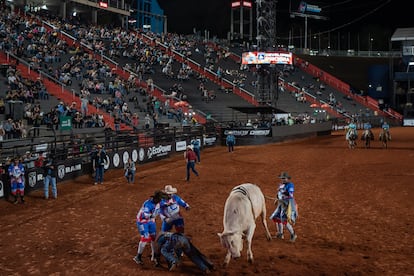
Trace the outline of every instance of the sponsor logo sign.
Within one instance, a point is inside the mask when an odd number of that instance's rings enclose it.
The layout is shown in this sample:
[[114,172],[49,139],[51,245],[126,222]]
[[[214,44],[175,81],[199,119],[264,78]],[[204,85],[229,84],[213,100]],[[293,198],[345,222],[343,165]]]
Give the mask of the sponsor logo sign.
[[244,130],[238,129],[240,130],[231,129],[229,130],[225,130],[223,134],[228,135],[230,131],[232,132],[234,136],[270,136],[271,134],[271,129],[252,129]]
[[186,141],[177,141],[176,144],[176,149],[177,153],[179,151],[185,151],[186,149],[187,144]]
[[34,187],[35,187],[37,181],[36,178],[36,172],[30,172],[28,175],[28,182],[29,186],[33,188]]
[[129,154],[126,150],[123,154],[123,162],[125,165],[128,161],[129,157]]
[[205,137],[204,140],[204,145],[210,146],[215,145],[217,138],[215,137]]
[[4,186],[2,181],[0,179],[0,198],[3,197],[4,197],[4,187],[3,189]]
[[58,168],[58,175],[59,179],[63,179],[65,176],[65,166],[63,165],[59,165]]
[[74,164],[76,165],[69,166],[65,166],[65,174],[72,173],[72,172],[81,171],[82,167],[82,165],[80,164]]
[[109,155],[106,155],[106,157],[104,161],[104,169],[107,170],[109,169],[110,165],[110,159]]
[[140,148],[139,151],[139,161],[142,162],[144,160],[145,156],[145,152],[144,148]]
[[113,163],[115,167],[118,167],[120,164],[120,158],[118,153],[115,153],[113,157]]
[[135,148],[132,152],[132,161],[135,162],[138,160],[138,153],[136,149]]
[[171,153],[172,147],[171,145],[159,145],[157,146],[149,147],[147,151],[148,160],[149,159],[155,158],[167,155],[170,151]]

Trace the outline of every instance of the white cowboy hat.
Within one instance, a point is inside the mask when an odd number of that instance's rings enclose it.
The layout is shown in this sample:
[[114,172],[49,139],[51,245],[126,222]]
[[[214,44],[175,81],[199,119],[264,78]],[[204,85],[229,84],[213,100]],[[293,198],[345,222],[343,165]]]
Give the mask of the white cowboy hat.
[[189,145],[188,144],[187,149],[193,150],[193,145]]
[[164,189],[164,192],[167,194],[173,194],[177,193],[177,188],[173,188],[172,185],[166,185]]

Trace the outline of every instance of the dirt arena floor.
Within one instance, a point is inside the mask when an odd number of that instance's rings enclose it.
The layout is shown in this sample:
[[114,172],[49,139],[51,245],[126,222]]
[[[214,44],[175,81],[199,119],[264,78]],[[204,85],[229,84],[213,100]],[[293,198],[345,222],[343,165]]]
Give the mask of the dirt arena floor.
[[[184,182],[185,164],[181,154],[159,162],[139,166],[136,184],[128,186],[120,170],[107,172],[104,185],[93,186],[90,176],[82,177],[76,181],[58,185],[59,195],[57,200],[44,200],[40,190],[30,194],[25,205],[14,205],[4,200],[0,200],[0,275],[161,275],[197,275],[201,272],[185,256],[182,265],[169,274],[165,269],[153,267],[149,259],[150,247],[145,248],[145,265],[139,266],[132,259],[136,253],[139,237],[135,224],[135,216],[142,203],[157,189],[161,189],[168,183],[178,188],[178,194],[193,207],[189,212],[183,210],[186,224],[186,232],[196,246],[216,264],[214,275],[414,275],[414,128],[392,128],[393,139],[387,149],[382,149],[377,138],[379,130],[374,130],[376,137],[371,149],[362,148],[360,142],[355,150],[348,149],[343,132],[334,133],[328,137],[321,137],[269,145],[236,147],[235,152],[229,154],[223,146],[203,150],[201,164],[196,165],[201,177],[192,177],[189,183]],[[258,219],[252,247],[255,259],[254,264],[248,264],[245,250],[241,259],[232,260],[227,268],[221,267],[225,254],[225,249],[221,247],[217,233],[224,231],[222,223],[224,203],[231,189],[238,184],[249,182],[258,184],[266,196],[274,198],[278,182],[277,176],[282,170],[290,173],[295,186],[300,215],[295,228],[299,239],[293,244],[286,240],[266,240],[263,228]],[[275,207],[272,200],[267,200],[267,218]],[[275,234],[275,226],[268,220],[270,231]]]

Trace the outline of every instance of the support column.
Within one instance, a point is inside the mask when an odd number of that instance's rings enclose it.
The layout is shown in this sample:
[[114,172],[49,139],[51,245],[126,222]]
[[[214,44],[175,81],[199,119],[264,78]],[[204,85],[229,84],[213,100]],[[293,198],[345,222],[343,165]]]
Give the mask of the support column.
[[92,23],[96,25],[97,25],[97,13],[98,13],[97,9],[93,9],[91,13],[92,13]]
[[230,39],[233,40],[234,38],[234,15],[233,13],[234,11],[232,7],[231,12],[231,17],[230,19],[231,23],[230,34]]
[[243,6],[241,6],[240,11],[240,34],[242,41],[244,38],[244,32],[243,28],[244,23],[243,12],[244,14]]
[[66,15],[67,13],[67,5],[66,1],[63,1],[60,7],[60,14],[63,20],[64,20],[68,17]]

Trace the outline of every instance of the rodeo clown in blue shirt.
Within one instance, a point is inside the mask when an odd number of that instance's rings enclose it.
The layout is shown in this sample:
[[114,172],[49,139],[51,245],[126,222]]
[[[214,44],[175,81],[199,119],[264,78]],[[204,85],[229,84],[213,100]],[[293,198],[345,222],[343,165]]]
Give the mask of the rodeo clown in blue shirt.
[[166,185],[163,191],[168,197],[160,202],[160,216],[162,220],[162,224],[161,229],[162,232],[168,232],[172,230],[174,225],[176,232],[180,233],[184,233],[184,220],[181,214],[180,210],[180,206],[186,209],[186,210],[190,210],[190,205],[184,201],[181,197],[177,195],[177,188],[175,188],[170,185]]

